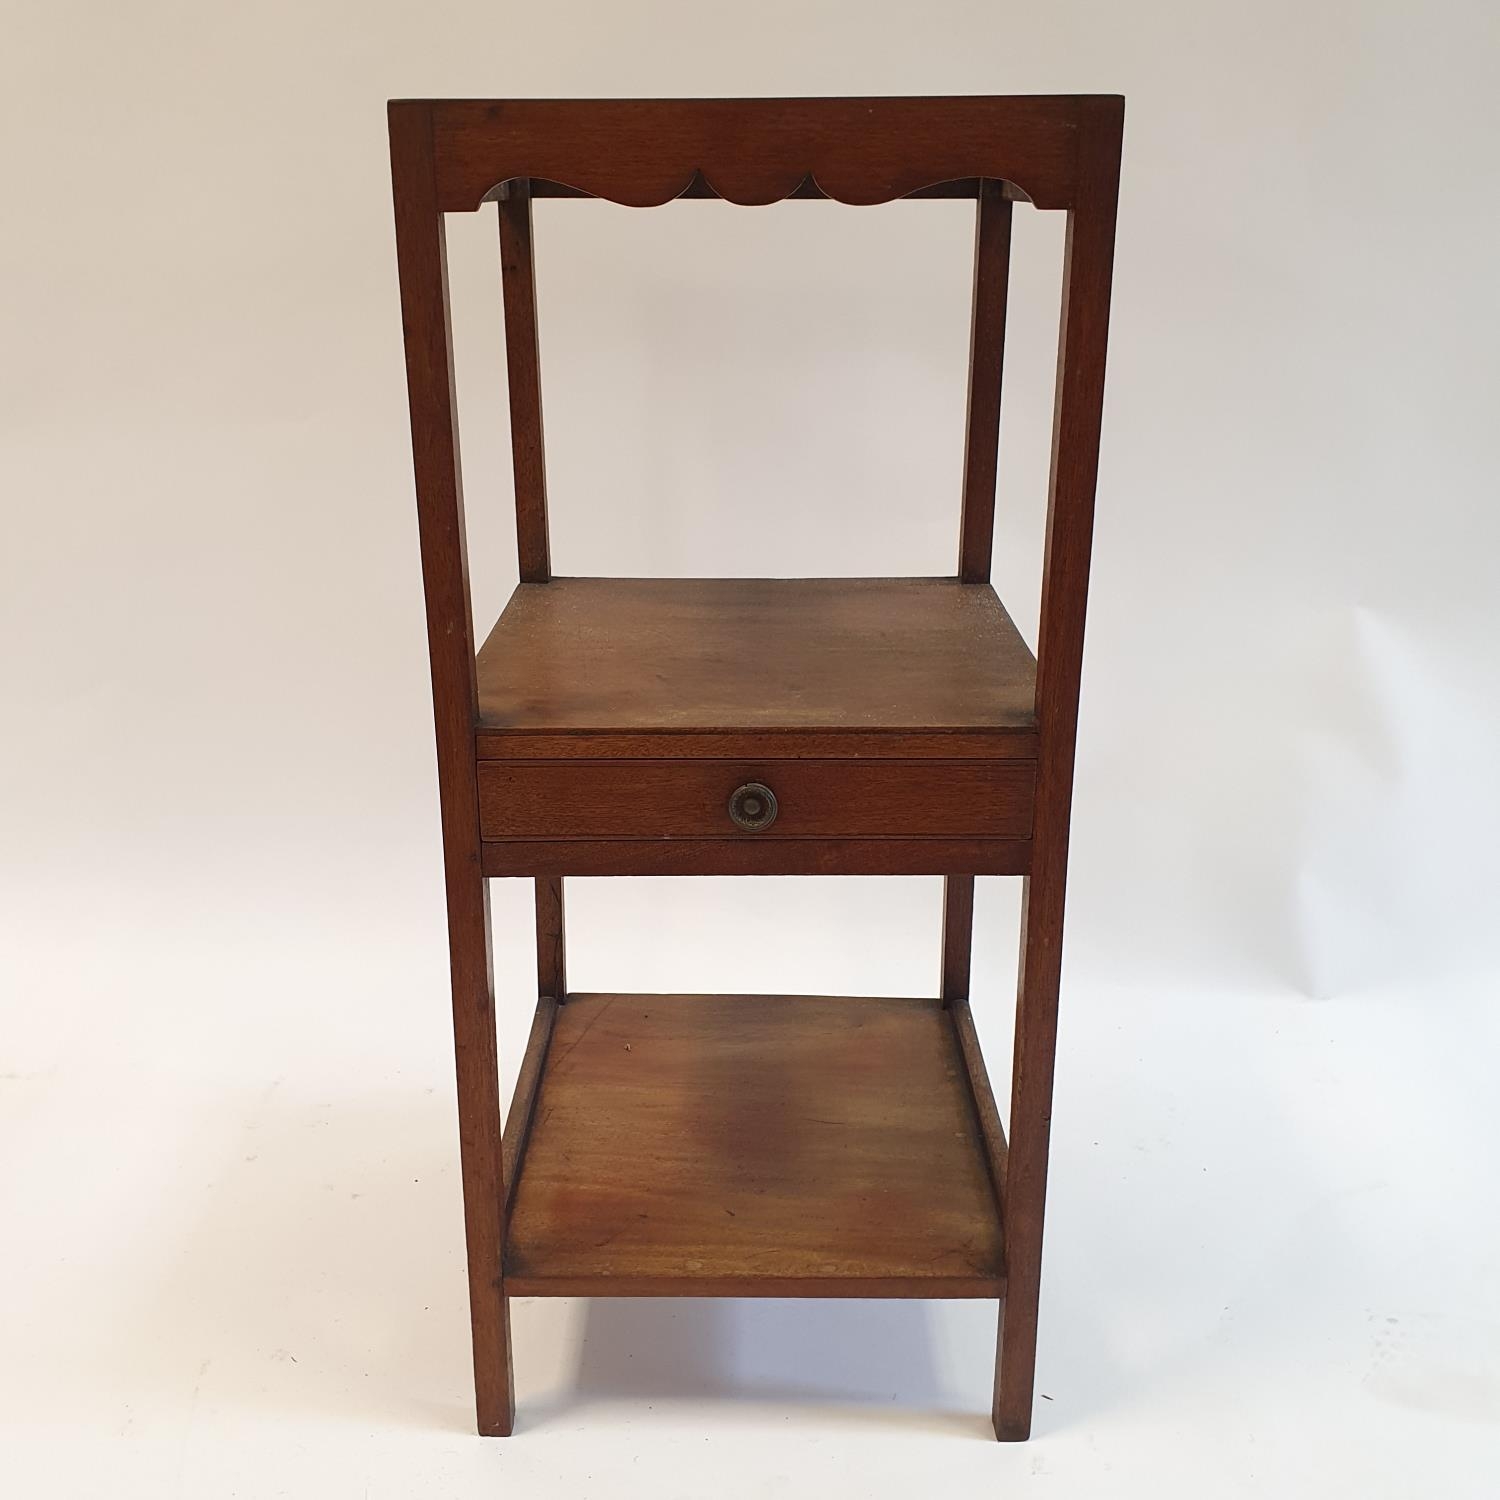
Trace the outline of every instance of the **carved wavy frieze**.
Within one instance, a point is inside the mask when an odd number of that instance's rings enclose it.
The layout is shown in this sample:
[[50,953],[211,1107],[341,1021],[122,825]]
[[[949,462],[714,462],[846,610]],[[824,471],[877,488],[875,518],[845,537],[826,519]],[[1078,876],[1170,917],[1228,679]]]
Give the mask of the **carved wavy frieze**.
[[1040,207],[1068,206],[1074,189],[1081,100],[1073,98],[941,98],[937,99],[652,101],[463,101],[432,104],[434,160],[440,206],[447,211],[473,210],[506,181],[529,177],[628,206],[652,208],[685,196],[715,196],[742,206],[765,205],[798,196],[823,196],[852,206],[883,203],[952,182],[981,177],[1004,180]]

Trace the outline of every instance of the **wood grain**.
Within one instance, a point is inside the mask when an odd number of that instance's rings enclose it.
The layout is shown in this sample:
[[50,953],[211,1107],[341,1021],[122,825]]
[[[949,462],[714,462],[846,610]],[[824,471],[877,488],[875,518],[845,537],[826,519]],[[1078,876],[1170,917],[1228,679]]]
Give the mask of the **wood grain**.
[[508,1305],[501,1277],[500,1251],[504,1233],[504,1188],[488,891],[481,866],[476,769],[472,740],[476,693],[448,303],[444,232],[434,184],[430,114],[423,106],[394,106],[389,119],[397,250],[436,736],[447,905],[477,1425],[484,1434],[505,1435],[512,1429],[514,1408]]
[[1035,732],[1022,729],[958,730],[818,731],[768,728],[726,732],[651,730],[635,732],[587,731],[552,733],[516,729],[480,732],[476,737],[476,754],[482,759],[660,759],[667,758],[744,760],[767,755],[775,759],[1034,759],[1038,748]]
[[472,211],[502,183],[519,178],[544,179],[638,208],[664,204],[707,182],[715,195],[741,205],[764,205],[795,195],[811,179],[825,196],[853,205],[887,202],[933,185],[974,177],[1005,180],[1039,207],[1064,208],[1072,202],[1076,186],[1079,121],[1094,100],[1089,96],[1035,97],[428,101],[434,117],[440,206],[447,211]]
[[503,1140],[504,1177],[507,1215],[512,1204],[528,1137],[534,1119],[535,1105],[559,1005],[555,998],[543,996],[538,1002],[517,1078],[510,1108],[504,1121]]
[[[486,839],[724,838],[762,842],[815,838],[1029,838],[1031,831],[1034,763],[1023,761],[801,761],[485,761],[478,768],[482,835]],[[746,832],[735,825],[726,809],[737,787],[754,781],[770,786],[780,806],[774,823],[762,831]]]
[[942,931],[941,943],[942,951],[939,994],[945,1004],[969,996],[975,885],[973,874],[949,874],[944,881]]
[[[979,179],[966,178],[944,183],[935,183],[903,195],[907,199],[919,200],[932,199],[947,200],[976,198],[979,192]],[[591,199],[597,196],[586,191],[541,179],[532,183],[533,198]],[[721,200],[721,195],[701,175],[695,177],[675,200]],[[829,201],[828,195],[819,188],[815,179],[807,178],[786,197],[786,201]],[[1001,188],[1014,195],[1015,190],[1006,183]]]
[[1011,1139],[1007,1170],[1006,1225],[1011,1252],[1011,1277],[999,1340],[993,1420],[998,1438],[1024,1441],[1031,1429],[1045,1201],[1062,953],[1064,905],[1078,706],[1101,424],[1123,117],[1121,101],[1098,101],[1090,107],[1081,158],[1078,208],[1070,213],[1065,244],[1064,294],[1040,619],[1037,706],[1041,732],[1033,870],[1023,886],[1021,956],[1012,1078]]
[[991,578],[999,433],[1013,207],[998,182],[984,181],[977,201],[963,487],[958,576],[965,583],[986,583]]
[[992,1090],[968,999],[958,998],[949,1002],[947,1006],[964,1063],[971,1097],[976,1113],[998,1211],[1003,1208],[1008,1157],[1008,1143]]
[[932,1001],[762,997],[578,995],[560,1008],[518,1185],[505,1255],[511,1288],[534,1295],[854,1295],[995,1296],[1004,1282],[1000,1226],[959,1050],[947,1016]]
[[535,883],[536,925],[539,997],[550,996],[559,1000],[566,994],[565,916],[563,883],[560,877],[538,878]]
[[483,843],[484,872],[493,877],[695,875],[945,875],[957,870],[986,875],[1025,875],[1031,867],[1031,842],[1021,839],[859,838],[775,839],[734,837],[716,839],[506,840]]
[[991,587],[946,579],[635,579],[557,578],[547,585],[519,585],[478,656],[479,726],[548,732],[735,732],[796,729],[820,731],[1034,730],[1034,659]]
[[526,582],[546,582],[551,574],[541,394],[530,184],[524,180],[510,184],[499,198],[498,215],[518,552],[519,577]]

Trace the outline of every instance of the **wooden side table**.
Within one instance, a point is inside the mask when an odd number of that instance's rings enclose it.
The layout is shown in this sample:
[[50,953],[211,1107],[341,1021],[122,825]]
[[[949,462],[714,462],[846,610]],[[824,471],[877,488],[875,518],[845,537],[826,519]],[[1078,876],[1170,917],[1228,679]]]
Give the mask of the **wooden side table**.
[[[508,1435],[513,1419],[509,1295],[859,1296],[1002,1299],[993,1418],[998,1437],[1024,1440],[1030,1430],[1071,793],[1116,213],[1123,100],[1085,96],[843,100],[392,102],[389,113],[399,268],[441,791],[478,1430]],[[646,208],[686,195],[758,206],[794,196],[872,205],[905,196],[974,198],[977,224],[968,419],[957,576],[938,579],[651,580],[553,577],[549,552],[531,234],[534,199],[585,196]],[[817,874],[946,876],[940,991],[933,1000],[570,994],[565,979],[563,879],[570,875]],[[1035,661],[989,583],[1012,203],[1068,214],[1064,292],[1038,651]],[[477,653],[470,616],[442,216],[498,203],[521,583]],[[968,1005],[974,876],[1021,876],[1024,896],[1009,1143],[991,1093]],[[501,1127],[487,877],[535,879],[539,999],[512,1106]]]

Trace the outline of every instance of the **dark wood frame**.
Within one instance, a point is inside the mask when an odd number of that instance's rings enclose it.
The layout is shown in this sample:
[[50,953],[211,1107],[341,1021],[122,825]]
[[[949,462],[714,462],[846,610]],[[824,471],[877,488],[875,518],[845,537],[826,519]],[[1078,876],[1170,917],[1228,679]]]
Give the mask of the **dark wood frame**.
[[[678,101],[395,101],[389,107],[396,232],[439,769],[478,1427],[486,1435],[511,1432],[513,1397],[505,1258],[507,1225],[560,1011],[565,1007],[563,876],[567,874],[704,873],[932,873],[946,875],[939,996],[964,1073],[1004,1234],[1004,1270],[938,1287],[899,1277],[879,1283],[877,1294],[1003,1296],[993,1416],[998,1437],[1022,1440],[1030,1431],[1074,753],[1103,391],[1123,111],[1117,96],[1081,97]],[[1063,305],[1033,712],[1028,721],[990,730],[763,734],[711,723],[669,740],[627,725],[519,735],[481,719],[468,579],[445,259],[444,217],[497,199],[522,587],[551,580],[532,252],[532,199],[583,195],[644,207],[683,197],[720,197],[740,205],[819,197],[867,205],[915,195],[976,200],[975,275],[958,580],[989,587],[1012,203],[1067,212]],[[517,757],[588,766],[663,753],[675,758],[808,755],[1007,756],[1033,776],[1029,837],[605,838],[493,836],[480,809],[485,766]],[[987,1080],[968,1004],[975,875],[1011,874],[1023,877],[1022,937],[1008,1143]],[[537,896],[538,1007],[511,1110],[502,1133],[487,876],[533,877]],[[769,1285],[735,1278],[666,1287],[648,1279],[610,1289],[753,1295]],[[874,1283],[805,1281],[773,1283],[780,1294],[872,1294]],[[527,1293],[602,1290],[601,1285],[550,1286],[543,1277]]]

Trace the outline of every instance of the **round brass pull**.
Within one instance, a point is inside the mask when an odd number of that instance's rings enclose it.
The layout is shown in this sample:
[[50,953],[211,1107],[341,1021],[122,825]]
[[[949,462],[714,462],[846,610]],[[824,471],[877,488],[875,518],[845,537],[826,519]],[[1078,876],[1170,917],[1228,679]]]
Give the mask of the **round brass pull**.
[[769,787],[756,781],[741,786],[732,793],[728,805],[729,816],[738,827],[749,832],[763,831],[775,821],[778,811],[778,805],[776,797]]

